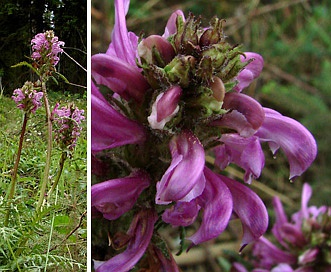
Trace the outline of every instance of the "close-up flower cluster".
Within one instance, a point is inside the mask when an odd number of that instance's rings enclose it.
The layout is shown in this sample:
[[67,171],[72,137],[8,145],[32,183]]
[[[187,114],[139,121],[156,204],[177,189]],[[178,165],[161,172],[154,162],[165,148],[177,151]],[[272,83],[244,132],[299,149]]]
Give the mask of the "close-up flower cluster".
[[22,110],[26,113],[31,113],[29,112],[35,113],[37,109],[41,107],[41,101],[40,101],[43,96],[43,92],[39,92],[36,90],[37,88],[32,82],[28,81],[26,81],[22,88],[16,89],[14,90],[12,98],[15,102],[18,108]]
[[[110,247],[103,258],[94,253],[96,271],[127,271],[135,266],[147,268],[156,265],[150,261],[138,263],[145,253],[157,260],[157,271],[179,271],[156,230],[165,225],[188,227],[201,217],[200,226],[188,239],[191,243],[189,248],[217,237],[224,231],[232,218],[240,218],[244,230],[240,250],[263,235],[268,226],[268,213],[262,200],[246,184],[259,177],[266,161],[260,144],[267,142],[274,155],[281,148],[289,161],[290,169],[289,178],[293,179],[303,173],[315,159],[317,151],[316,142],[310,132],[300,123],[273,110],[262,106],[258,101],[242,92],[248,86],[259,76],[263,68],[263,59],[261,55],[251,52],[243,52],[241,47],[228,44],[223,29],[224,20],[213,18],[208,27],[201,26],[201,20],[191,14],[186,18],[181,10],[177,10],[170,16],[163,35],[153,35],[146,37],[139,37],[127,30],[125,17],[129,7],[129,0],[115,0],[115,22],[111,43],[106,53],[92,55],[92,172],[95,176],[91,190],[91,200],[94,222],[103,219],[110,221],[107,231]],[[220,173],[231,163],[245,170],[244,184]],[[206,162],[205,157],[209,153],[215,157],[215,165]],[[92,240],[92,250],[100,247],[99,237]]]

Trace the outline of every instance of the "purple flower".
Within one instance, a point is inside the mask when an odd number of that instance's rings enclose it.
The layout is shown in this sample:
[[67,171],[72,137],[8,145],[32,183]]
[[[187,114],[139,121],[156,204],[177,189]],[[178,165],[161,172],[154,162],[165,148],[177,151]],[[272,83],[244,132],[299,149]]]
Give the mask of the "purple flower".
[[145,138],[145,133],[143,127],[136,122],[129,119],[112,107],[106,100],[99,91],[96,86],[92,82],[92,92],[91,96],[92,110],[92,127],[91,131],[92,143],[92,152],[97,152],[106,149],[128,144],[141,143]]
[[56,66],[59,60],[58,54],[63,52],[63,49],[60,47],[65,45],[63,41],[59,41],[57,36],[54,36],[54,32],[51,30],[43,33],[38,33],[31,41],[32,46],[32,50],[33,52],[31,56],[33,60],[35,60],[40,66],[47,63],[51,64],[52,66]]
[[205,160],[203,147],[198,139],[189,131],[184,131],[183,133],[177,136],[173,137],[169,144],[172,156],[172,162],[160,181],[156,184],[157,191],[155,200],[157,204],[168,204],[174,201],[183,201],[188,202],[200,195],[204,189],[205,185],[205,179],[203,173]]
[[79,110],[76,106],[72,104],[67,106],[68,107],[63,107],[59,110],[59,104],[56,105],[52,113],[52,117],[56,127],[55,132],[55,140],[60,144],[61,148],[70,150],[71,151],[76,147],[77,140],[80,135],[81,129],[82,131],[81,122],[85,119],[84,115],[84,110]]
[[272,233],[280,245],[282,249],[273,244],[267,239],[262,237],[253,244],[253,254],[256,258],[255,266],[264,269],[273,269],[270,271],[281,271],[277,264],[282,263],[287,265],[290,270],[285,271],[315,271],[316,268],[328,271],[331,269],[331,264],[325,252],[330,252],[330,245],[327,241],[329,236],[330,224],[330,213],[327,207],[323,206],[319,208],[312,206],[308,207],[307,205],[312,193],[311,187],[305,182],[302,192],[302,196],[301,209],[296,213],[292,215],[292,219],[290,222],[285,213],[282,205],[278,197],[273,198],[273,204],[275,211],[276,221],[272,229]]
[[[215,164],[222,170],[226,168],[230,163],[234,163],[246,170],[244,178],[244,182],[251,183],[252,178],[257,178],[259,177],[264,166],[264,156],[259,140],[259,138],[254,136],[247,138],[242,137],[236,134],[225,134],[219,139],[224,144],[215,148],[214,151],[216,156],[215,160]],[[250,158],[252,157],[256,158],[253,160]]]
[[[240,218],[243,228],[241,250],[249,243],[259,238],[267,230],[268,218],[266,209],[260,198],[244,184],[215,173],[204,164],[206,151],[213,150],[216,156],[215,163],[223,170],[232,162],[245,170],[244,182],[250,183],[253,178],[258,178],[264,166],[264,157],[260,143],[267,141],[274,152],[279,146],[285,151],[290,162],[291,176],[301,174],[312,162],[316,154],[316,145],[308,131],[290,119],[279,114],[275,118],[253,98],[240,92],[259,76],[263,67],[263,59],[259,54],[241,52],[239,47],[228,44],[223,33],[222,20],[214,17],[207,28],[200,27],[200,20],[191,15],[186,19],[181,11],[176,11],[170,16],[163,35],[153,35],[139,40],[134,33],[128,32],[125,19],[129,6],[129,0],[115,0],[115,24],[110,45],[106,53],[94,55],[92,59],[92,79],[98,86],[105,85],[108,89],[106,95],[102,95],[97,86],[92,82],[92,150],[94,162],[92,171],[102,180],[101,166],[107,167],[115,178],[92,186],[92,207],[109,220],[116,220],[130,210],[138,211],[147,207],[162,217],[163,222],[176,226],[191,226],[201,213],[202,221],[196,232],[188,238],[193,246],[217,237],[225,230],[231,218]],[[130,246],[122,253],[112,258],[101,266],[110,270],[116,270],[128,257],[132,258],[126,269],[130,269],[148,248],[145,242],[133,257]],[[161,266],[176,271],[171,258],[166,260],[159,253],[164,251],[152,242],[146,255],[155,257]],[[301,142],[310,143],[301,150],[297,146],[295,134],[301,135]],[[135,169],[131,176],[123,177],[129,170]],[[136,216],[132,225],[137,227]],[[291,125],[294,132],[288,130]],[[140,177],[144,172],[147,177]]]
[[151,128],[156,129],[163,129],[166,123],[170,121],[172,117],[178,113],[179,109],[178,103],[183,90],[179,86],[175,86],[164,92],[159,94],[156,99],[152,107],[152,112],[148,119],[149,125],[150,123]]
[[237,78],[238,84],[233,88],[238,92],[240,92],[245,88],[250,85],[252,81],[258,77],[262,71],[262,70],[264,63],[262,56],[256,53],[252,52],[245,52],[245,56],[240,56],[241,61],[245,63],[245,60],[251,61],[245,68],[245,69],[238,74]]
[[103,216],[109,220],[113,220],[116,219],[126,212],[130,210],[134,205],[142,191],[147,188],[150,184],[150,178],[145,172],[137,170],[129,176],[124,178],[114,179],[95,184],[91,188],[91,205],[104,215]]
[[155,223],[157,219],[157,215],[154,211],[147,209],[143,209],[134,217],[127,233],[129,237],[131,237],[126,249],[124,252],[119,254],[105,262],[94,261],[96,272],[105,272],[109,271],[126,272],[133,268],[135,265],[143,255],[149,245],[153,232]]
[[250,97],[244,94],[231,92],[232,93],[226,93],[223,103],[223,108],[229,112],[221,116],[222,117],[211,124],[222,127],[225,127],[236,130],[241,136],[245,137],[249,137],[253,135],[260,128],[264,121],[265,115],[264,111],[262,107],[257,101]]
[[236,181],[230,179],[224,176],[218,175],[214,173],[205,166],[204,173],[206,184],[205,188],[200,196],[190,202],[178,202],[171,208],[166,210],[162,217],[164,221],[176,226],[186,226],[193,222],[201,206],[203,213],[202,222],[197,232],[188,238],[195,244],[201,243],[217,237],[224,231],[227,226],[231,216],[233,214],[240,219],[243,225],[244,235],[242,241],[242,248],[249,243],[258,238],[265,232],[268,225],[268,217],[266,209],[261,199],[253,192],[245,186]]
[[105,85],[113,91],[119,94],[123,98],[129,101],[129,100],[133,99],[138,102],[142,102],[144,94],[148,88],[148,84],[145,78],[141,74],[141,70],[137,67],[125,62],[117,57],[107,54],[98,54],[93,56],[92,57],[92,74],[97,84]]
[[15,102],[18,108],[22,110],[26,113],[31,113],[29,112],[35,113],[38,108],[42,105],[40,100],[43,96],[43,92],[37,92],[33,83],[28,81],[29,82],[25,82],[24,86],[20,89],[16,89],[14,90],[12,98]]
[[141,102],[148,87],[148,84],[146,80],[141,74],[141,69],[137,67],[136,63],[138,42],[138,37],[133,33],[127,31],[125,17],[128,10],[130,1],[116,0],[115,3],[115,25],[112,37],[112,42],[107,50],[106,54],[99,54],[92,56],[92,74],[97,84],[101,84],[107,86],[113,91],[117,93],[127,100],[133,99],[136,101]]
[[268,142],[271,150],[275,155],[280,146],[285,153],[289,161],[290,167],[290,180],[301,175],[309,167],[316,157],[317,153],[317,147],[315,139],[305,127],[298,122],[271,109],[264,108],[265,114],[264,122],[255,135],[261,139],[259,140]]

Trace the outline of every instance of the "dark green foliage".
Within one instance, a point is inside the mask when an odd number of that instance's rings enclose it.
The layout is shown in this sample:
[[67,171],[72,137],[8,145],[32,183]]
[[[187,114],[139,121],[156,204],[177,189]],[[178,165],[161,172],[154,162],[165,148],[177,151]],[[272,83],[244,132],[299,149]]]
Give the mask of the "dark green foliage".
[[[0,68],[3,72],[1,81],[5,94],[11,95],[14,89],[18,88],[28,79],[33,76],[26,67],[12,68],[10,67],[28,58],[31,54],[31,49],[30,42],[32,37],[38,33],[48,30],[54,30],[55,34],[61,41],[65,41],[65,52],[86,68],[87,60],[86,49],[87,33],[87,18],[86,1],[76,1],[44,0],[31,1],[17,0],[4,0],[5,4],[1,2],[0,9]],[[77,64],[64,54],[62,54],[61,60],[57,67],[59,73],[68,75],[69,82],[83,86],[86,86],[86,74],[81,71]],[[54,83],[50,90],[57,91],[61,91],[66,90],[72,93],[84,93],[84,89],[80,87],[72,86],[60,80],[58,86]]]

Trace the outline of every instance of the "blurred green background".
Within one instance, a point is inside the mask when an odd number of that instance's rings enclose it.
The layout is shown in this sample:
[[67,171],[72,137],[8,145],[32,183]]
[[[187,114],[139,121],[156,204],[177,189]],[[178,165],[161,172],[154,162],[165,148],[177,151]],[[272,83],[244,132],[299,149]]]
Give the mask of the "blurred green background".
[[[331,147],[330,143],[331,121],[330,107],[331,103],[331,22],[330,18],[331,8],[331,0],[319,1],[296,0],[278,1],[266,0],[226,1],[222,0],[174,1],[156,0],[142,1],[132,0],[127,18],[128,29],[138,35],[142,33],[146,36],[153,34],[163,34],[167,20],[172,12],[178,9],[183,10],[186,16],[191,12],[202,17],[203,25],[207,26],[210,19],[214,16],[226,19],[224,26],[224,32],[231,44],[242,44],[244,51],[253,51],[262,55],[265,63],[261,76],[244,92],[257,99],[263,106],[272,108],[287,116],[294,118],[306,126],[315,137],[318,145],[318,157],[308,171],[292,183],[288,182],[289,168],[287,160],[282,152],[278,153],[275,160],[265,145],[266,166],[259,180],[252,186],[264,200],[268,208],[271,208],[271,197],[276,194],[280,196],[288,212],[299,210],[302,185],[305,181],[312,185],[314,191],[310,205],[331,205]],[[114,21],[114,14],[113,1],[107,0],[92,0],[92,54],[106,51],[110,42],[111,34]],[[233,167],[229,170],[237,179],[242,177],[242,171]],[[188,268],[182,271],[193,271]],[[271,225],[273,218],[271,209]]]

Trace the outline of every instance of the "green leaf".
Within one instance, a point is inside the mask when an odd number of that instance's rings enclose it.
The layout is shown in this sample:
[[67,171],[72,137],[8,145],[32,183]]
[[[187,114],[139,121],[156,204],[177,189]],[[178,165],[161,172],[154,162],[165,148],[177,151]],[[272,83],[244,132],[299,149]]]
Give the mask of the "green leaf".
[[21,61],[23,62],[20,62],[10,67],[14,68],[18,67],[25,66],[31,69],[32,70],[39,76],[39,71],[36,69],[29,63],[25,61]]

